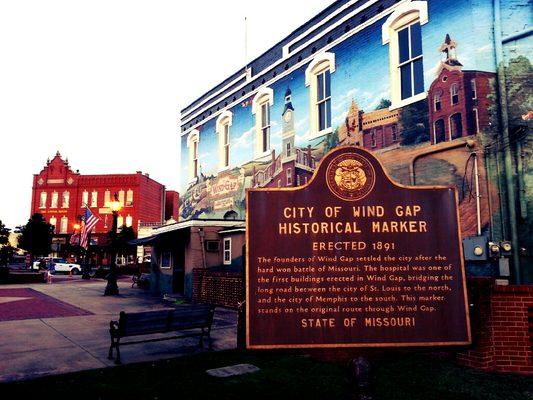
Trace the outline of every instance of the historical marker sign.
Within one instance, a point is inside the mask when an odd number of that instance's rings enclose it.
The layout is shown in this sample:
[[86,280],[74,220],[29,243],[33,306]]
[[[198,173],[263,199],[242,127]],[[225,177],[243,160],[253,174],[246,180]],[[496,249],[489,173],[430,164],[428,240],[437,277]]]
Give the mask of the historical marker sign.
[[405,187],[392,182],[374,156],[361,148],[341,147],[326,155],[309,183],[301,188],[252,189],[247,192],[247,344],[249,348],[458,345],[471,343],[455,189],[446,187]]

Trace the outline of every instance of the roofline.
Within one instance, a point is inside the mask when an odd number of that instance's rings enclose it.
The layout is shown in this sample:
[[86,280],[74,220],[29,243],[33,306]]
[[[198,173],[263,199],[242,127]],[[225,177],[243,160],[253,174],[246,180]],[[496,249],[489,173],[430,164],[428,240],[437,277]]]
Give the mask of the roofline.
[[233,226],[246,222],[243,220],[235,220],[213,219],[192,219],[185,221],[176,223],[163,226],[159,228],[155,228],[153,231],[153,235],[170,232],[187,228],[196,227],[206,227],[210,226],[223,227],[235,227]]

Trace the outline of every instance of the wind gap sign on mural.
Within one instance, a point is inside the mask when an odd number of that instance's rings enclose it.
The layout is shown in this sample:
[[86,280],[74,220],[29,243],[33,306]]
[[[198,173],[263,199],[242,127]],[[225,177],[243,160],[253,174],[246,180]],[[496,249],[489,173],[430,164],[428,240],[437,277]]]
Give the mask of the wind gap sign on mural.
[[392,182],[374,156],[361,148],[340,147],[324,156],[310,183],[298,188],[250,189],[247,193],[247,344],[249,348],[462,345],[471,343],[462,251],[458,223],[456,189],[448,187],[405,187]]

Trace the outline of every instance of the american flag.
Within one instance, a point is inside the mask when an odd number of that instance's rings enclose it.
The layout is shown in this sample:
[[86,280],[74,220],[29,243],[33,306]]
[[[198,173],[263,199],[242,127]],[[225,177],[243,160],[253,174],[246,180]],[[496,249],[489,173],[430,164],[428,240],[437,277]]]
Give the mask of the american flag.
[[88,207],[86,207],[85,212],[83,219],[83,224],[81,230],[81,235],[80,246],[86,249],[88,248],[88,237],[91,231],[100,219],[94,215]]

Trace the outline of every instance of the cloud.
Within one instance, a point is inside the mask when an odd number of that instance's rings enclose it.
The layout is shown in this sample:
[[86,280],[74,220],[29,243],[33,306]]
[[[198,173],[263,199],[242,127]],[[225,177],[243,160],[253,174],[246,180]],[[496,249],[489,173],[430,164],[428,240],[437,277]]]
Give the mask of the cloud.
[[296,145],[301,144],[299,145],[306,144],[309,136],[309,130],[308,130],[301,135],[297,134],[295,136],[295,143]]
[[232,145],[233,148],[243,148],[252,144],[252,135],[255,129],[255,127],[251,127],[251,128],[244,132],[243,132],[241,136],[236,139]]
[[335,111],[342,110],[346,110],[348,105],[349,104],[350,104],[352,99],[356,97],[356,94],[360,91],[356,88],[352,88],[346,92],[340,97],[336,100],[332,106],[332,110]]
[[207,158],[211,156],[211,153],[209,152],[202,152],[199,156],[200,159],[204,159]]
[[383,98],[389,98],[389,91],[387,90],[383,90],[383,91],[376,95],[373,99],[368,105],[368,107],[369,111],[375,109],[380,102]]
[[345,111],[340,114],[336,115],[332,120],[332,126],[338,126],[345,122],[346,117],[348,113],[349,112]]
[[303,125],[307,123],[308,119],[308,117],[306,116],[300,119],[295,122],[295,129],[296,131],[302,127]]

